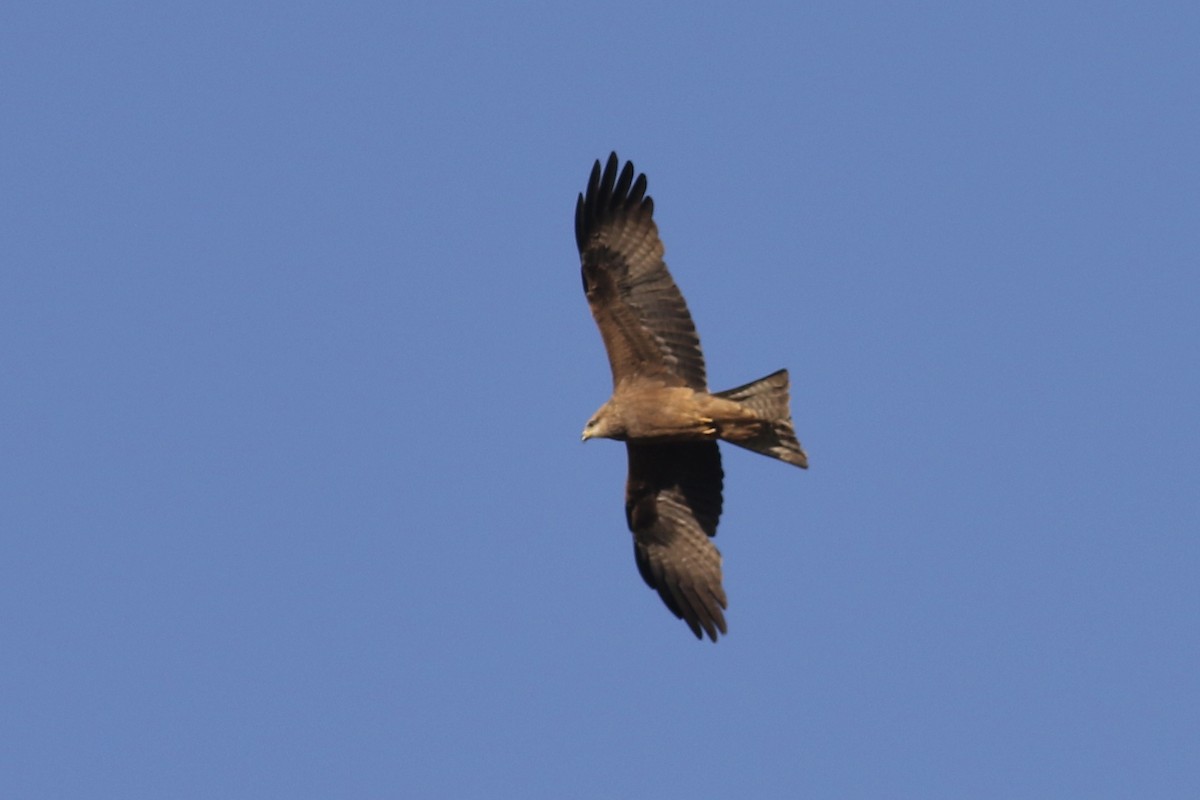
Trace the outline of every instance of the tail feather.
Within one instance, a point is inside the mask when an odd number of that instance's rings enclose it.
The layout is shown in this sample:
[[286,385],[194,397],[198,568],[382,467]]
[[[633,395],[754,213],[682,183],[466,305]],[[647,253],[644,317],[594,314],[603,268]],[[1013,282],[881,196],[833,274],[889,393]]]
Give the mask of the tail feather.
[[759,427],[753,436],[736,440],[728,439],[731,443],[803,468],[808,466],[807,456],[795,434],[789,407],[789,377],[785,368],[746,385],[716,393],[716,396],[736,401],[770,424]]

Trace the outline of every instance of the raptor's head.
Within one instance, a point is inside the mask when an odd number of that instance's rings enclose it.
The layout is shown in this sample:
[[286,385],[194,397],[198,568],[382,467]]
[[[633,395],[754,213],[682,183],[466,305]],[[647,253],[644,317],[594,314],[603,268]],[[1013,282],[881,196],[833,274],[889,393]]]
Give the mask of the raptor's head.
[[624,426],[621,422],[619,414],[610,402],[605,403],[588,421],[581,436],[583,441],[594,438],[607,438],[621,440],[626,438]]

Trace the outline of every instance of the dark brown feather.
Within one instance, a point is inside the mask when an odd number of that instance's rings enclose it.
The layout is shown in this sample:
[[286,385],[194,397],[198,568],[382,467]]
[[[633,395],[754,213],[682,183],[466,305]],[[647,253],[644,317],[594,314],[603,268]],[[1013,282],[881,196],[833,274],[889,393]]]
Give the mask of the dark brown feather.
[[665,443],[655,444],[628,442],[629,470],[626,497],[626,518],[634,537],[635,559],[641,576],[675,615],[683,620],[699,639],[706,634],[714,641],[727,630],[723,611],[727,603],[721,580],[721,555],[709,538],[715,535],[722,508],[723,472],[716,442]]
[[645,195],[647,183],[644,174],[636,175],[631,161],[618,172],[619,160],[613,152],[602,171],[600,161],[595,162],[585,194],[580,195],[576,207],[575,230],[581,260],[584,289],[607,350],[615,386],[630,378],[655,377],[670,385],[682,385],[701,390],[707,390],[705,367],[698,336],[685,301],[663,261],[664,248],[653,220],[653,200]]

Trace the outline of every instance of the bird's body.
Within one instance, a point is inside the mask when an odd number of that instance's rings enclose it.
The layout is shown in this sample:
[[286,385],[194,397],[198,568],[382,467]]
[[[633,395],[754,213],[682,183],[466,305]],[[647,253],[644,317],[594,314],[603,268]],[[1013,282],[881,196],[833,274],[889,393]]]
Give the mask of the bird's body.
[[585,193],[578,198],[575,222],[585,293],[608,352],[614,387],[612,396],[587,423],[582,438],[608,438],[626,442],[629,458],[626,505],[627,522],[634,537],[636,563],[645,582],[657,591],[670,610],[687,623],[697,637],[726,632],[720,554],[712,544],[721,511],[723,471],[716,441],[720,439],[806,469],[807,457],[796,438],[790,417],[787,373],[784,369],[742,387],[710,394],[699,340],[684,300],[666,268],[644,174],[635,179],[632,162],[618,173],[619,160],[614,152],[603,169],[596,161]]
[[656,382],[642,382],[617,391],[596,413],[585,429],[584,438],[602,437],[623,441],[631,440],[650,441],[710,441],[720,438],[720,431],[741,421],[746,415],[737,403],[683,386],[664,386]]
[[[771,439],[780,423],[777,416],[757,410],[751,405],[716,394],[679,386],[665,386],[656,382],[643,382],[619,389],[593,416],[584,430],[583,439],[606,438],[622,441],[667,442],[714,441],[720,439],[761,452],[760,440]],[[781,446],[779,454],[769,452],[763,453],[802,467],[808,466],[806,456],[795,442],[795,447]],[[786,392],[786,371],[781,371],[763,380],[781,381]],[[785,427],[780,438],[790,445],[789,432]]]

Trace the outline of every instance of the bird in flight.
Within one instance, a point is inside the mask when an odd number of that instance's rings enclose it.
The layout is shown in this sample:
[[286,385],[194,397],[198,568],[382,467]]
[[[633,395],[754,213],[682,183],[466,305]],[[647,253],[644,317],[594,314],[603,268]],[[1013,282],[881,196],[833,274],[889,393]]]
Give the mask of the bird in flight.
[[633,535],[636,566],[644,580],[699,639],[727,633],[720,553],[712,542],[722,509],[723,472],[717,441],[722,440],[805,469],[808,459],[795,434],[789,408],[789,378],[785,369],[728,391],[709,393],[700,341],[683,297],[667,269],[644,173],[636,176],[631,161],[622,167],[614,152],[603,167],[597,160],[576,206],[575,227],[585,293],[607,351],[613,378],[613,394],[587,422],[582,439],[608,438],[626,442],[628,462],[625,508],[628,526]]

